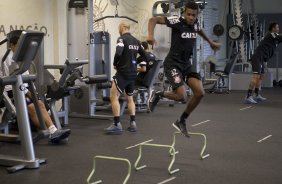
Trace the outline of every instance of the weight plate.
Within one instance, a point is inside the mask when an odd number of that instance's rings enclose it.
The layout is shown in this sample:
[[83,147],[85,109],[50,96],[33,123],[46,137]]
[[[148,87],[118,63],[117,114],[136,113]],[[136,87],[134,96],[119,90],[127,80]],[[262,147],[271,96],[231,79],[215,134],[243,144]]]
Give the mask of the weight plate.
[[224,33],[224,28],[221,24],[217,24],[213,27],[213,31],[214,35],[218,36],[222,36]]
[[230,39],[234,40],[238,40],[242,38],[243,34],[243,31],[241,27],[237,25],[233,25],[229,28],[228,33],[228,35]]

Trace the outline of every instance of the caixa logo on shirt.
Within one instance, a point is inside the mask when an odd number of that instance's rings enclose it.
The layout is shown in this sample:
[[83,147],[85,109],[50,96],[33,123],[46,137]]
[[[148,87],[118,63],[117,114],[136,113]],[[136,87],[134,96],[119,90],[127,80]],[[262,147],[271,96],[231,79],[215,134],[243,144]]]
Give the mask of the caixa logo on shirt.
[[181,35],[182,38],[197,38],[197,33],[183,32]]
[[139,50],[139,46],[135,45],[129,45],[129,49],[134,50]]

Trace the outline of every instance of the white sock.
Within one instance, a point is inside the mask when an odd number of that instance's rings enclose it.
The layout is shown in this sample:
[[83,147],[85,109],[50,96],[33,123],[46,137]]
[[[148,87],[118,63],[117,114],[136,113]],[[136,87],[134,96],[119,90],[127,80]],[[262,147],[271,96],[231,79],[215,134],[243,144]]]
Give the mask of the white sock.
[[50,133],[51,134],[52,134],[56,132],[57,130],[57,128],[53,125],[52,125],[48,128]]

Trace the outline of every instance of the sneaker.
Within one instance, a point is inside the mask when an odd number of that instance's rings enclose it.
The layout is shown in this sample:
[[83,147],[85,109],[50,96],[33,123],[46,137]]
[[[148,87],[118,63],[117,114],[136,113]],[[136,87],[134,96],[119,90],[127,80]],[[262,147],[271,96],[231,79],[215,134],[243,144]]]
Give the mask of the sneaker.
[[147,104],[148,108],[149,111],[152,112],[153,112],[155,107],[161,98],[159,94],[157,94],[161,91],[152,91],[152,92],[150,96]]
[[246,97],[244,103],[247,104],[257,104],[257,101],[254,100],[253,96],[248,96],[250,97]]
[[130,124],[130,126],[126,129],[131,132],[136,132],[137,130],[136,122],[135,121],[131,121]]
[[186,127],[186,123],[181,123],[178,119],[176,122],[172,124],[174,128],[175,128],[179,131],[186,137],[191,137],[189,135]]
[[261,102],[266,100],[266,98],[262,97],[259,93],[259,95],[253,97],[253,99],[257,102]]
[[122,128],[122,126],[120,122],[119,123],[118,122],[116,126],[113,122],[109,127],[108,127],[103,130],[107,133],[119,133],[123,131]]
[[54,144],[58,143],[62,140],[68,138],[71,132],[71,130],[69,129],[58,129],[60,130],[56,130],[53,134],[50,134],[49,141],[50,143],[54,143]]

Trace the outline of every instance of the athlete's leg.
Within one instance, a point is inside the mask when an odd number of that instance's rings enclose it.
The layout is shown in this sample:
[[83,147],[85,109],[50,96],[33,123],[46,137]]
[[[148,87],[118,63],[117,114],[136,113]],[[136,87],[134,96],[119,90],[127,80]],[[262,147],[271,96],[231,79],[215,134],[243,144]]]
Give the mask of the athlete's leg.
[[164,66],[164,71],[165,75],[171,86],[173,90],[174,91],[153,91],[149,99],[148,107],[150,111],[153,111],[159,100],[163,97],[169,98],[169,99],[177,101],[183,101],[185,100],[187,95],[186,92],[186,88],[185,88],[183,79],[181,71],[176,67],[172,66]]
[[191,89],[193,93],[193,95],[191,99],[187,104],[185,111],[189,116],[193,110],[197,107],[203,97],[205,93],[203,87],[202,81],[196,78],[191,77],[191,78],[188,79],[188,85]]
[[119,99],[121,92],[121,90],[124,90],[118,85],[122,83],[119,78],[115,76],[113,82],[112,80],[112,85],[110,93],[110,99],[112,108],[112,112],[114,117],[113,118],[113,122],[110,126],[105,129],[104,130],[108,133],[122,132],[122,127],[120,121],[120,106]]
[[265,101],[266,99],[265,97],[261,96],[260,91],[261,91],[262,81],[264,77],[264,76],[263,72],[260,76],[259,80],[255,87],[255,93],[254,97],[253,97],[256,102],[258,102]]
[[135,114],[136,108],[135,110],[135,105],[133,97],[133,95],[135,87],[135,80],[131,80],[133,81],[129,82],[125,89],[126,97],[128,105],[128,110],[130,117],[130,124],[128,128],[127,127],[128,131],[135,132],[137,129],[135,118]]
[[261,82],[260,80],[261,76],[262,67],[263,57],[259,52],[258,50],[257,53],[254,54],[251,59],[252,67],[253,74],[251,79],[247,93],[247,95],[245,99],[244,103],[250,104],[254,104],[258,103],[254,100],[253,96],[253,92],[256,87],[256,86],[260,86]]
[[113,81],[112,84],[113,82],[110,92],[110,99],[112,107],[112,112],[114,117],[119,117],[120,115],[120,105],[119,101],[120,93],[117,88],[116,84]]
[[187,84],[191,89],[193,93],[193,95],[190,101],[188,102],[184,111],[181,115],[179,119],[174,123],[173,124],[174,127],[182,132],[182,134],[186,136],[186,137],[190,137],[189,136],[186,126],[186,120],[192,112],[198,105],[203,97],[205,93],[203,87],[201,80],[197,79],[199,78],[189,77],[191,78],[188,78]]

